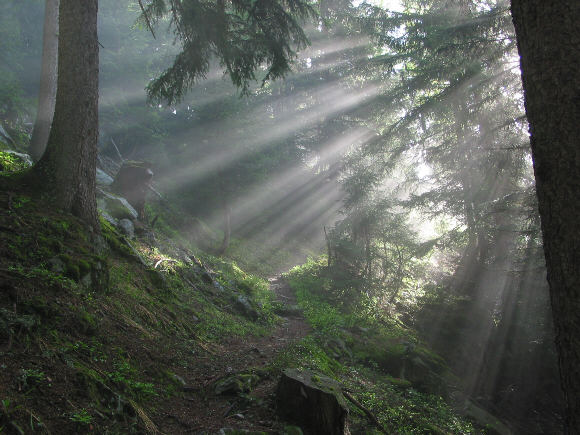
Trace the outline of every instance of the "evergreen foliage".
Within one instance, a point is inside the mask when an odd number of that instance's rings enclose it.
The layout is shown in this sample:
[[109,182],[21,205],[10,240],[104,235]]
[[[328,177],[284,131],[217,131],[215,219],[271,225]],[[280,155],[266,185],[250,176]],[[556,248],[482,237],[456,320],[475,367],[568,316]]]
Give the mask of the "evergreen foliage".
[[296,55],[295,51],[308,45],[308,40],[299,22],[316,16],[314,8],[304,0],[237,0],[230,2],[189,0],[184,2],[171,0],[152,0],[144,11],[143,20],[153,18],[155,23],[169,13],[171,26],[182,45],[182,50],[176,57],[172,66],[148,86],[148,95],[155,100],[164,100],[171,104],[181,99],[186,91],[198,80],[205,77],[210,69],[212,57],[216,56],[227,74],[231,77],[233,83],[245,93],[249,92],[249,83],[256,79],[256,70],[265,65],[266,70],[261,82],[283,77],[290,69],[290,62]]

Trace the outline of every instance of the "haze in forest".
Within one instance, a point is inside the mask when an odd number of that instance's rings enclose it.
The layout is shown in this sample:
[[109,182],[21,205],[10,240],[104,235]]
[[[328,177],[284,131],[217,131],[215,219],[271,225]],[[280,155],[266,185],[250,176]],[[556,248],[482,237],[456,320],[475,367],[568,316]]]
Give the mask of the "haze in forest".
[[[363,313],[374,320],[388,318],[402,327],[412,329],[447,364],[455,377],[447,382],[487,412],[505,422],[514,433],[561,433],[564,417],[551,310],[518,52],[508,0],[467,1],[417,0],[362,2],[320,1],[320,17],[303,25],[311,44],[298,52],[290,73],[280,79],[264,81],[265,67],[256,71],[256,81],[244,92],[234,85],[218,60],[212,58],[206,77],[198,80],[176,103],[148,97],[145,89],[170,66],[182,47],[167,18],[155,20],[154,37],[137,1],[100,0],[98,30],[100,50],[98,168],[113,177],[126,161],[146,162],[154,173],[142,224],[177,240],[186,240],[200,250],[265,278],[272,278],[304,263],[317,272],[324,299],[346,313]],[[34,122],[42,48],[43,1],[11,2],[0,20],[0,40],[5,40],[0,68],[0,121],[11,137],[26,144]]]

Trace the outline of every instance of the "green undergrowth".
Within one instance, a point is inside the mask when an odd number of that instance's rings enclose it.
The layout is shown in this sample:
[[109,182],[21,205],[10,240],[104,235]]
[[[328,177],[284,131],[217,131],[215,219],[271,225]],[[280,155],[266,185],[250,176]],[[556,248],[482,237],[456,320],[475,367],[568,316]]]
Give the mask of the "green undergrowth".
[[9,153],[5,151],[0,151],[0,171],[9,172],[13,172],[20,171],[26,169],[28,165],[27,165],[25,161],[13,153]]
[[278,321],[267,282],[240,269],[235,263],[188,249],[159,234],[149,233],[135,240],[127,240],[102,219],[100,236],[92,235],[76,217],[57,213],[38,199],[21,192],[8,178],[0,178],[0,433],[155,433],[155,416],[164,412],[167,402],[183,394],[183,373],[203,360],[212,360],[214,346],[233,337],[268,334]]
[[[285,277],[295,292],[306,319],[313,329],[313,333],[281,354],[273,364],[273,368],[294,367],[314,370],[336,379],[368,410],[379,420],[383,433],[414,434],[484,433],[456,412],[449,402],[449,386],[454,380],[443,359],[425,346],[412,331],[396,320],[378,314],[372,310],[355,308],[338,303],[328,296],[333,293],[328,288],[334,284],[325,273],[325,261],[309,260],[306,264],[293,268]],[[351,405],[352,433],[373,433],[368,417],[360,407]]]

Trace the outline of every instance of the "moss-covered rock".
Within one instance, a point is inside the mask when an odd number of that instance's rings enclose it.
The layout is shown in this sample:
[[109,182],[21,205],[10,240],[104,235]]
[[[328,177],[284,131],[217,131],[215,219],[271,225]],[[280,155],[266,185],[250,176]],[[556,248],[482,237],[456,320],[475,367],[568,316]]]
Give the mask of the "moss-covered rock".
[[232,394],[249,393],[258,383],[261,379],[258,375],[251,373],[240,373],[238,374],[232,375],[215,383],[213,390],[216,395],[226,394]]

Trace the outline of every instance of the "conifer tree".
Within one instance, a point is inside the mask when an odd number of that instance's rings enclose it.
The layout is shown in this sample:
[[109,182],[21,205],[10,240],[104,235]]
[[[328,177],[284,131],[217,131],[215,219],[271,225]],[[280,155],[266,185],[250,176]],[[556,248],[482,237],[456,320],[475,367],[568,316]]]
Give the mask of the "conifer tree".
[[578,141],[580,132],[580,2],[574,1],[512,0],[511,7],[519,49],[527,115],[529,120],[532,153],[541,221],[553,316],[556,329],[556,342],[559,354],[561,380],[568,407],[567,419],[569,434],[580,434],[580,267],[580,161],[580,149]]
[[[196,1],[153,0],[146,8],[143,17],[148,22],[170,13],[176,34],[182,43],[183,52],[178,55],[172,67],[150,85],[149,92],[152,97],[172,102],[181,97],[193,83],[207,72],[212,57],[219,59],[235,85],[246,91],[250,81],[256,78],[255,70],[265,63],[267,70],[264,80],[282,77],[289,70],[295,47],[302,47],[308,42],[299,24],[298,19],[314,16],[314,10],[303,0],[262,0],[251,3],[236,0],[227,4],[221,0],[211,3]],[[78,1],[64,0],[59,4],[59,71],[55,113],[46,153],[32,171],[31,177],[42,182],[38,189],[50,194],[59,208],[77,215],[94,228],[98,229],[95,184],[98,125],[98,77],[97,0]]]

